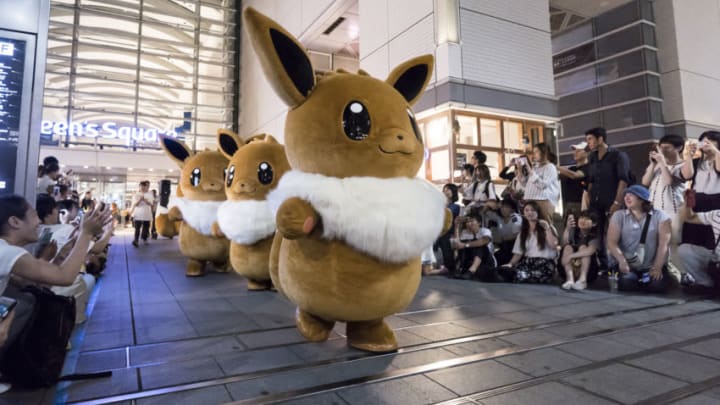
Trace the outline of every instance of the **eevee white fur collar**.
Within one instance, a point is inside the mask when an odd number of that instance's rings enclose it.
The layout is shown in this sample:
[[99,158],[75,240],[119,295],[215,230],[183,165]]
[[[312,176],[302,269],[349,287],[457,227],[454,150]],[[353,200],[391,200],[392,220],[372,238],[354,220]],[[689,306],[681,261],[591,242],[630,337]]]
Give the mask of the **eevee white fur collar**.
[[267,200],[250,200],[240,201],[226,200],[220,207],[218,211],[218,223],[220,228],[227,238],[238,244],[247,245],[253,244],[272,235],[276,229],[275,221],[275,217],[271,211]]
[[276,189],[269,194],[267,199],[274,215],[285,200],[295,197],[308,201],[321,216],[324,231],[323,237],[327,239],[339,239],[358,250],[386,262],[402,263],[419,256],[424,249],[432,245],[440,234],[444,223],[446,202],[445,196],[427,181],[417,178],[395,178],[385,179],[366,177],[335,178],[293,170],[284,174]]
[[173,201],[180,210],[183,217],[183,221],[195,230],[200,233],[207,236],[212,236],[212,224],[217,221],[217,213],[220,206],[224,201],[201,201],[191,200],[184,198],[177,197]]

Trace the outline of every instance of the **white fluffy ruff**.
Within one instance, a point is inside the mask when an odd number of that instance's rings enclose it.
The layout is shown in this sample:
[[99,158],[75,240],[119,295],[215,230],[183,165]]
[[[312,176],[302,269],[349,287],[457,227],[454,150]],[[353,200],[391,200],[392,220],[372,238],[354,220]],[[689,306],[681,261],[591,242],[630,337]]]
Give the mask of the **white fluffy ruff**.
[[254,200],[236,201],[226,200],[220,207],[218,211],[218,223],[220,228],[227,238],[238,244],[247,245],[253,244],[272,235],[276,229],[275,221],[275,217],[271,211],[267,200]]
[[183,221],[195,230],[200,233],[207,236],[212,236],[212,224],[217,221],[217,212],[224,201],[199,201],[189,200],[185,198],[176,198],[174,202],[181,212],[183,217]]
[[423,250],[432,244],[440,234],[444,223],[446,202],[445,196],[427,181],[417,178],[396,178],[384,179],[369,177],[336,178],[296,171],[290,171],[283,176],[277,188],[269,194],[267,198],[274,215],[285,200],[295,197],[308,201],[321,216],[325,238],[331,240],[341,240],[357,250],[386,262],[401,263],[420,256]]

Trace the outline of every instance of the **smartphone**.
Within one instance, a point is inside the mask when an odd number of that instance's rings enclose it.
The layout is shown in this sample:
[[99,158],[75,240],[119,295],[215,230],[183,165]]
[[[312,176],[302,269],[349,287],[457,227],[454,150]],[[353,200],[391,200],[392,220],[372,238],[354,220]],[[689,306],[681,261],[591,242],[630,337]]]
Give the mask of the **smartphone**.
[[55,196],[59,196],[60,194],[60,187],[57,185],[53,187],[53,195]]
[[0,319],[4,320],[9,314],[16,305],[17,301],[11,297],[0,297]]
[[49,243],[52,238],[52,231],[48,228],[43,228],[43,229],[38,239],[38,245],[42,246],[43,245],[47,245],[45,244]]
[[524,166],[528,165],[528,162],[527,157],[523,156],[521,156],[516,158],[518,163],[522,166]]

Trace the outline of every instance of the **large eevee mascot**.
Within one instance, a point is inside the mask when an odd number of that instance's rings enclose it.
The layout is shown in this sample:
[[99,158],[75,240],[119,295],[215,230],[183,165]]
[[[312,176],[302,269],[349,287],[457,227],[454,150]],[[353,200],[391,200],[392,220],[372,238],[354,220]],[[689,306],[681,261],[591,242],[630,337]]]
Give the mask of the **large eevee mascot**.
[[231,241],[230,250],[230,262],[234,270],[246,278],[248,290],[261,290],[270,289],[272,285],[269,270],[269,258],[274,234],[276,230],[275,218],[266,199],[267,194],[276,187],[283,175],[290,170],[283,146],[270,135],[256,135],[245,144],[234,132],[222,129],[218,131],[218,144],[221,151],[230,161],[226,173],[225,191],[227,198],[218,211],[218,222],[212,226],[215,235],[227,237]]
[[195,277],[204,275],[205,262],[212,262],[219,271],[229,271],[228,264],[229,240],[212,235],[212,225],[217,219],[217,210],[226,198],[224,188],[225,179],[223,175],[229,160],[218,151],[203,151],[195,153],[182,142],[173,138],[161,136],[161,145],[167,154],[181,169],[179,187],[182,191],[183,197],[178,197],[173,200],[175,205],[170,208],[167,216],[170,221],[182,220],[179,233],[179,245],[181,253],[188,258],[186,276]]
[[309,58],[297,40],[277,23],[250,7],[243,14],[245,26],[270,84],[289,107],[285,129],[285,148],[292,171],[286,173],[268,199],[275,210],[278,229],[271,254],[271,277],[277,289],[297,305],[296,324],[301,334],[310,341],[326,341],[335,321],[347,321],[347,340],[352,347],[373,352],[386,352],[398,349],[395,335],[383,318],[405,308],[416,294],[421,275],[420,255],[452,222],[443,194],[426,181],[414,177],[423,163],[424,149],[411,107],[420,97],[431,76],[433,57],[428,55],[412,59],[395,68],[386,81],[377,80],[361,70],[357,75],[340,70],[317,80]]

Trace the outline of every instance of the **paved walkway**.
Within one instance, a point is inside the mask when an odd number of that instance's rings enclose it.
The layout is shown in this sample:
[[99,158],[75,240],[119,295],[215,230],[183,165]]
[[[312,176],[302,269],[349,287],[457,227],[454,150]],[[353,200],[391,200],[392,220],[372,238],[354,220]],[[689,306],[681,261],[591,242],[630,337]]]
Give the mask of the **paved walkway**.
[[297,404],[548,404],[676,403],[681,404],[720,404],[720,306],[717,302],[670,297],[615,295],[600,291],[569,293],[550,286],[486,284],[435,277],[424,278],[416,298],[406,311],[389,318],[402,348],[395,354],[371,355],[346,347],[343,324],[338,326],[328,343],[306,343],[293,327],[294,306],[274,292],[247,292],[243,279],[235,274],[210,274],[203,278],[189,279],[184,276],[184,259],[178,254],[175,241],[160,240],[134,250],[128,235],[119,235],[113,242],[108,268],[97,288],[89,321],[74,334],[74,348],[65,364],[66,372],[114,371],[111,378],[65,383],[51,390],[0,394],[0,404],[84,403],[195,404],[283,402]]

